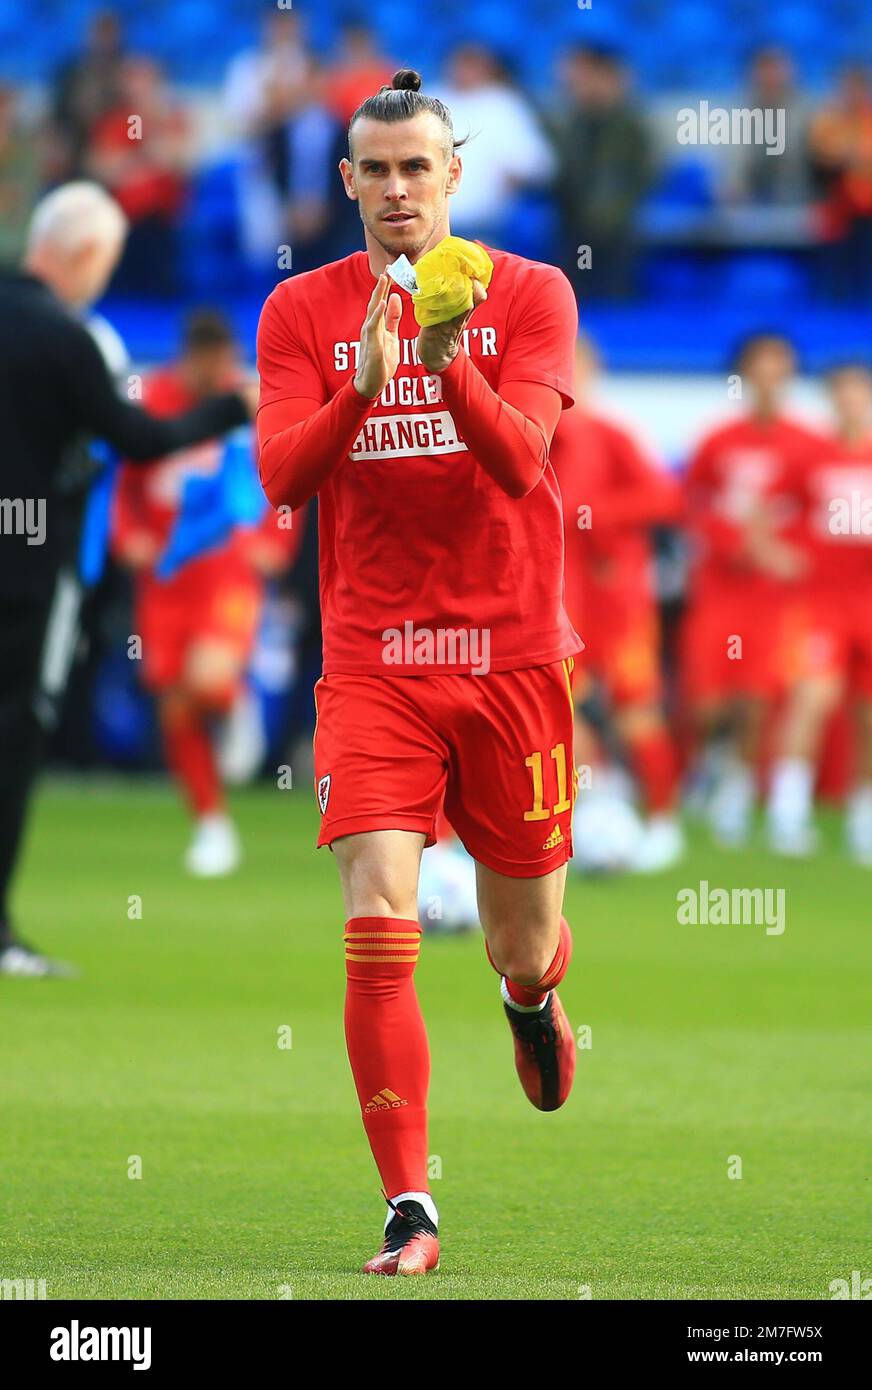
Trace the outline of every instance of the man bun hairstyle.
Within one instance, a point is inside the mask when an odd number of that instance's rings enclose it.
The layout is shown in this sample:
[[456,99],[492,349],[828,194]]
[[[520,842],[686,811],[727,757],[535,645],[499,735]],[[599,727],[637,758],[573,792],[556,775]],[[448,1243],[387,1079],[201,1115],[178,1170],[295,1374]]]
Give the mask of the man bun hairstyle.
[[398,90],[419,91],[422,85],[422,79],[420,73],[412,69],[399,69],[394,75],[390,84],[382,87],[381,91]]
[[436,116],[444,128],[446,158],[466,142],[455,138],[451,113],[445,104],[437,98],[421,91],[422,75],[414,69],[401,68],[395,72],[390,84],[383,85],[377,93],[363,101],[352,116],[348,127],[349,153],[351,157],[351,136],[354,125],[360,118],[388,122],[397,122],[411,119],[422,113],[428,112]]

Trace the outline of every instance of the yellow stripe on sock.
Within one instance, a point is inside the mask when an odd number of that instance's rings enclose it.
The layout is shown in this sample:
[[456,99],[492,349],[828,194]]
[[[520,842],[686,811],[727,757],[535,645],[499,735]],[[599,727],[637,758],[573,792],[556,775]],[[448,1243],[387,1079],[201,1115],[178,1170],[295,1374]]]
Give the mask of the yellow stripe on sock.
[[367,951],[393,949],[400,951],[415,952],[420,949],[420,942],[416,941],[399,942],[393,943],[385,939],[377,941],[357,941],[349,939],[345,941],[345,949],[354,949]]
[[392,956],[354,955],[347,952],[345,957],[347,961],[378,963],[407,963],[418,958],[407,955]]
[[388,932],[347,932],[344,936],[345,940],[363,941],[369,939],[391,939],[399,941],[410,940],[420,940],[421,932],[396,933]]
[[[377,947],[375,951],[356,951],[356,947],[347,947],[345,953],[345,958],[348,960],[350,955],[355,954],[355,959],[360,960],[377,960],[379,951],[383,956],[385,951],[391,951],[391,947]],[[417,960],[419,957],[419,952],[415,951],[394,951],[397,960]]]

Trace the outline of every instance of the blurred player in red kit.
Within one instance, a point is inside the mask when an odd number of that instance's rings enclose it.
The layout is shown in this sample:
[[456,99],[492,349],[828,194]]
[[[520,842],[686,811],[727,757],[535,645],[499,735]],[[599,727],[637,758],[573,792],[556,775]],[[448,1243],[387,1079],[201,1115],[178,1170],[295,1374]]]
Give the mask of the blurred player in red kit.
[[792,346],[778,335],[764,334],[747,339],[735,362],[742,393],[750,398],[746,413],[710,433],[698,446],[690,462],[686,480],[688,528],[693,546],[687,611],[682,634],[682,668],[684,691],[697,740],[702,743],[721,733],[732,739],[708,808],[713,834],[724,845],[740,845],[747,839],[756,793],[756,773],[765,719],[789,680],[796,639],[796,587],[804,566],[801,550],[785,534],[792,516],[793,478],[818,441],[811,430],[783,414],[782,398],[796,367]]
[[864,364],[845,364],[829,373],[829,389],[835,417],[835,431],[821,441],[808,466],[798,472],[796,487],[802,498],[801,533],[809,564],[802,584],[805,618],[798,682],[790,694],[779,739],[779,755],[773,768],[768,808],[770,842],[776,851],[790,855],[807,855],[816,845],[812,819],[815,774],[826,722],[847,696],[852,701],[857,727],[857,781],[848,803],[846,823],[847,851],[861,864],[872,867],[872,370]]
[[419,74],[404,70],[359,108],[349,124],[349,156],[340,166],[347,195],[359,205],[366,250],[280,284],[264,305],[258,334],[260,472],[272,504],[297,506],[318,492],[324,673],[316,688],[315,776],[322,821],[319,843],[333,848],[345,900],[346,1040],[362,1116],[388,1204],[382,1248],[364,1269],[379,1274],[422,1274],[438,1263],[437,1211],[427,1184],[429,1046],[412,979],[420,940],[416,893],[422,849],[433,840],[440,805],[477,865],[479,913],[513,1038],[517,1070],[528,1099],[542,1111],[562,1105],[572,1085],[577,1047],[555,989],[568,967],[572,940],[562,910],[573,801],[571,675],[579,643],[562,605],[563,542],[560,494],[547,453],[561,410],[572,403],[572,357],[578,314],[569,281],[556,269],[495,250],[489,291],[474,283],[472,310],[420,328],[410,294],[394,290],[385,269],[404,254],[413,264],[449,235],[448,205],[463,173],[448,109],[421,90]]
[[[212,724],[230,711],[253,642],[262,605],[264,575],[275,573],[289,563],[296,538],[291,529],[282,529],[274,512],[269,512],[259,528],[239,528],[228,541],[184,563],[173,577],[160,580],[154,570],[167,544],[177,516],[185,480],[192,475],[212,476],[220,466],[225,443],[215,439],[139,467],[123,466],[115,501],[114,548],[117,559],[135,573],[135,632],[142,640],[143,681],[156,696],[167,763],[182,789],[196,825],[184,862],[190,872],[201,877],[230,873],[240,862],[240,845],[235,826],[228,815],[213,746]],[[190,318],[181,360],[151,376],[144,385],[144,404],[157,416],[177,414],[226,384],[239,383],[241,372],[231,328],[220,316],[204,310]]]
[[643,872],[656,872],[679,860],[685,846],[677,810],[679,788],[676,751],[662,711],[659,618],[653,580],[652,526],[677,522],[683,505],[680,484],[645,458],[636,442],[620,426],[592,411],[589,399],[598,364],[594,346],[585,338],[577,347],[575,378],[576,404],[561,417],[550,453],[563,498],[566,554],[566,608],[585,644],[580,669],[603,685],[618,736],[639,785],[648,823],[627,867]]

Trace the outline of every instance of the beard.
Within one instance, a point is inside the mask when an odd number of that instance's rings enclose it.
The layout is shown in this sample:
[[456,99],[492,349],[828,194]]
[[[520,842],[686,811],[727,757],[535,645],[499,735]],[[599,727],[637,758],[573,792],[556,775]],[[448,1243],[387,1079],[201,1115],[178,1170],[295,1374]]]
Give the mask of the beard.
[[365,228],[382,249],[394,259],[404,253],[412,263],[423,252],[431,239],[438,220],[434,215],[426,228],[422,225],[421,231],[414,241],[397,234],[391,234],[390,225],[378,219],[368,219],[358,203],[361,220]]

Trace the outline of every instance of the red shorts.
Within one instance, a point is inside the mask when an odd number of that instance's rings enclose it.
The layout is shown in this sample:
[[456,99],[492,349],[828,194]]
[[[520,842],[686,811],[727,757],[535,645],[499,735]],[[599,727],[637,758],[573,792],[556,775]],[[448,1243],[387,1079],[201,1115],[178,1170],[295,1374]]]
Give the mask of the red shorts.
[[695,701],[741,696],[775,699],[790,683],[797,674],[802,613],[796,598],[776,591],[763,594],[758,588],[737,582],[733,591],[702,595],[692,601],[685,616],[681,637],[682,686],[688,698]]
[[621,707],[631,704],[659,702],[662,693],[660,667],[660,628],[657,608],[649,593],[627,593],[605,595],[602,604],[588,606],[586,616],[579,620],[577,630],[583,635],[585,646],[582,662],[585,672],[601,680],[613,705]]
[[490,674],[417,677],[327,675],[316,684],[315,785],[322,816],[319,847],[347,835],[381,829],[420,831],[433,844],[436,819],[442,804],[450,823],[473,858],[493,871],[514,877],[540,877],[565,863],[572,855],[571,824],[575,785],[573,755],[572,658],[545,666]]
[[189,651],[195,643],[203,640],[216,641],[237,649],[241,664],[248,657],[256,634],[262,602],[262,586],[255,572],[235,558],[215,555],[191,562],[170,580],[161,581],[149,575],[140,580],[135,608],[136,631],[142,640],[143,680],[151,690],[161,690],[176,684],[182,676]]
[[808,598],[804,611],[805,623],[802,640],[800,669],[803,676],[837,676],[846,678],[851,692],[864,698],[872,698],[872,594],[862,589],[851,589],[846,586],[836,592],[821,591]]

